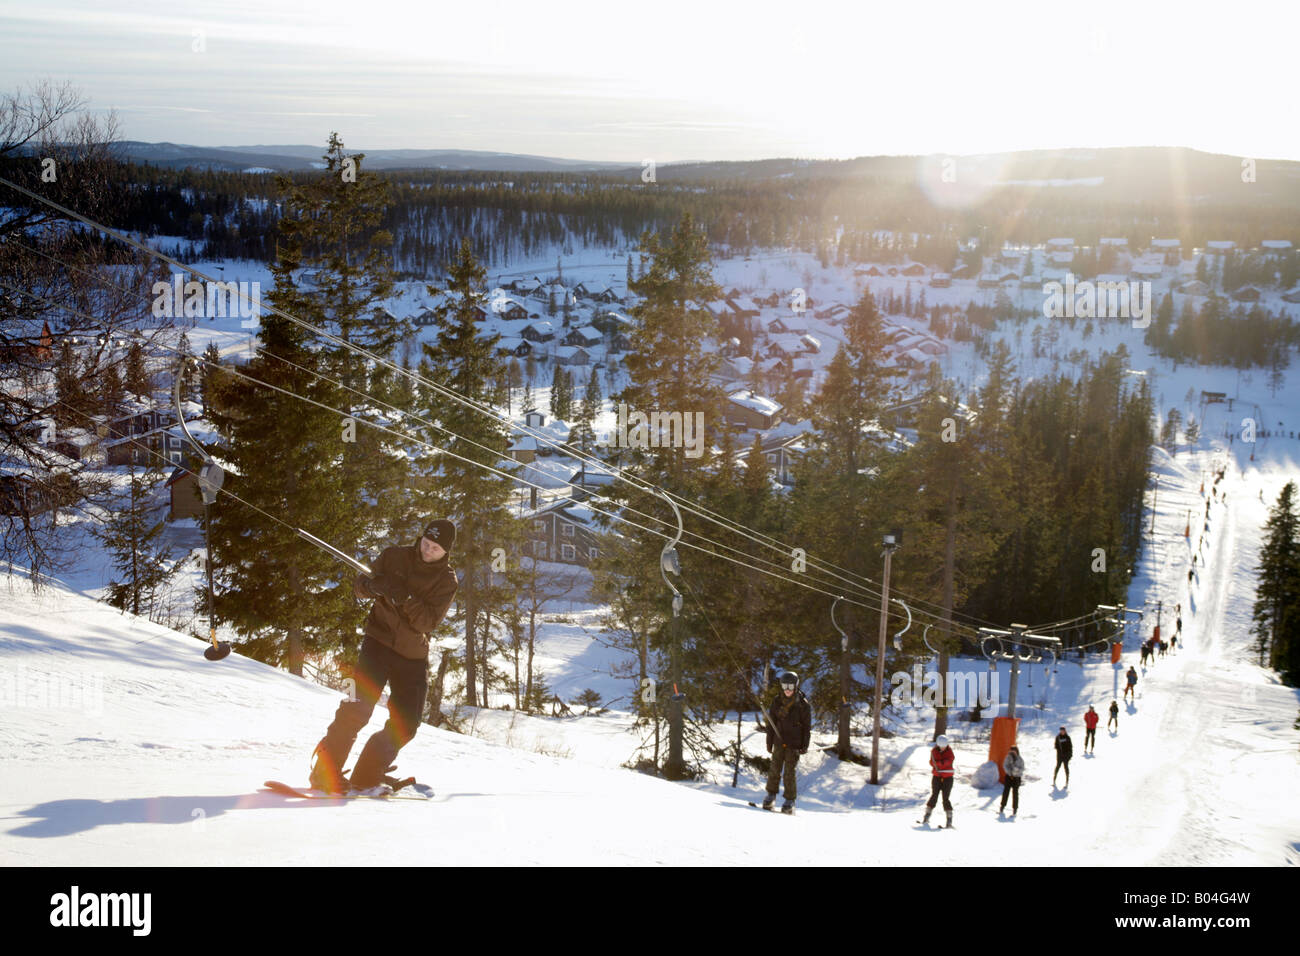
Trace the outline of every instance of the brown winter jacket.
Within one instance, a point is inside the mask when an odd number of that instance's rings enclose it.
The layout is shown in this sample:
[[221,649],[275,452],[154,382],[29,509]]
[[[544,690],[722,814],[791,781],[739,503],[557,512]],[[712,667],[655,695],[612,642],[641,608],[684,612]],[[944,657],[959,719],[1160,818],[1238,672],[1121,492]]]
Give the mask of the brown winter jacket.
[[426,659],[428,654],[430,633],[444,618],[458,589],[458,581],[447,554],[437,561],[425,563],[421,557],[418,539],[413,545],[387,547],[371,568],[375,573],[393,576],[401,580],[413,594],[399,605],[386,596],[376,595],[368,586],[369,579],[360,575],[354,583],[354,593],[359,598],[376,600],[365,623],[365,634],[407,659]]

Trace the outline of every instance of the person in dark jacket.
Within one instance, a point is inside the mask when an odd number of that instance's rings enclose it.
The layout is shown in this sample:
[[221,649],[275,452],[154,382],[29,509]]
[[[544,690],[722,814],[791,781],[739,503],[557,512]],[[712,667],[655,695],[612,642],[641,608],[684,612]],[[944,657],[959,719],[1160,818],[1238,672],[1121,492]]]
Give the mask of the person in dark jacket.
[[1069,761],[1072,756],[1072,742],[1066,731],[1066,727],[1061,727],[1058,736],[1054,742],[1057,757],[1057,761],[1053,776],[1053,785],[1056,786],[1057,774],[1063,766],[1065,772],[1065,785],[1068,789],[1069,779]]
[[781,812],[792,813],[797,795],[797,780],[796,769],[799,756],[807,753],[810,742],[811,724],[811,707],[806,697],[798,687],[798,674],[786,671],[779,677],[781,690],[768,709],[769,720],[766,727],[766,747],[772,758],[763,805],[763,809],[771,809],[784,775],[784,801]]
[[1108,731],[1113,724],[1117,732],[1118,727],[1118,723],[1119,707],[1117,701],[1113,701],[1109,708]]
[[946,815],[946,827],[952,827],[953,812],[950,798],[955,772],[955,756],[945,735],[940,735],[936,740],[930,754],[930,764],[932,768],[932,793],[926,805],[926,812],[921,822],[927,825],[931,814],[941,794]]
[[1138,676],[1134,667],[1130,666],[1126,676],[1126,685],[1122,696],[1127,697],[1131,694],[1135,695],[1135,690],[1138,680]]
[[1012,796],[1013,816],[1018,812],[1018,798],[1019,788],[1025,769],[1025,763],[1019,752],[1018,747],[1013,745],[1003,762],[1003,769],[1005,777],[1003,794],[1001,799],[1000,814],[1005,811],[1008,795]]
[[[372,567],[371,577],[359,576],[354,583],[355,596],[375,600],[365,624],[365,636],[354,671],[355,690],[352,698],[340,704],[323,740],[316,747],[310,779],[311,787],[333,793],[378,786],[401,748],[412,739],[421,720],[427,695],[429,635],[444,618],[457,592],[458,582],[448,556],[457,534],[454,523],[441,519],[430,522],[414,545],[386,547]],[[383,729],[368,738],[349,779],[342,768],[360,730],[367,724],[386,684],[391,687],[388,702],[389,717]]]

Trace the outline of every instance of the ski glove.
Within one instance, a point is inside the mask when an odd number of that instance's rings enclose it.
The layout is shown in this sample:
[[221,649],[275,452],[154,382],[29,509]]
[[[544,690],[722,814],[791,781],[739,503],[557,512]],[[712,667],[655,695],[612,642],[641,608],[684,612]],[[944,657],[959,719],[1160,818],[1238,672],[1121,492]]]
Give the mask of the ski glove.
[[373,576],[368,583],[368,589],[377,595],[390,598],[394,602],[399,603],[408,599],[412,595],[409,589],[398,577],[381,573]]

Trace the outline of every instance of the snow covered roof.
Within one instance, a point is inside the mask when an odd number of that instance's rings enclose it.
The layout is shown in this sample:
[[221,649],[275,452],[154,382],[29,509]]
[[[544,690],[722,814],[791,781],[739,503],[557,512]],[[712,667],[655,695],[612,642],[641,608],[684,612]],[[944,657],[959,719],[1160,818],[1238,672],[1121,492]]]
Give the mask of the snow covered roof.
[[1047,241],[1046,245],[1048,249],[1057,249],[1066,248],[1073,249],[1075,245],[1074,238],[1052,238]]
[[1136,262],[1132,267],[1132,272],[1137,275],[1154,277],[1159,276],[1163,270],[1161,263],[1144,262]]
[[1152,239],[1151,244],[1152,248],[1161,248],[1166,249],[1179,248],[1181,245],[1181,240],[1174,238],[1172,239]]
[[1053,263],[1060,265],[1067,265],[1071,263],[1074,257],[1072,252],[1062,252],[1058,251],[1049,253],[1048,259]]
[[780,412],[782,408],[780,404],[769,398],[755,394],[752,390],[743,390],[728,395],[728,400],[739,406],[749,408],[765,415],[774,415]]
[[1292,248],[1292,242],[1289,240],[1264,240],[1260,242],[1261,249],[1269,249],[1284,250]]
[[1227,240],[1211,240],[1206,243],[1207,249],[1226,250],[1234,249],[1236,245],[1235,241]]
[[1100,245],[1105,246],[1126,247],[1128,244],[1128,240],[1124,237],[1102,237],[1100,240]]
[[494,313],[499,314],[515,307],[528,312],[528,307],[522,302],[512,296],[503,293],[496,295],[489,300],[489,308]]
[[599,330],[589,326],[573,329],[573,333],[579,335],[590,344],[599,344],[603,338],[603,334]]

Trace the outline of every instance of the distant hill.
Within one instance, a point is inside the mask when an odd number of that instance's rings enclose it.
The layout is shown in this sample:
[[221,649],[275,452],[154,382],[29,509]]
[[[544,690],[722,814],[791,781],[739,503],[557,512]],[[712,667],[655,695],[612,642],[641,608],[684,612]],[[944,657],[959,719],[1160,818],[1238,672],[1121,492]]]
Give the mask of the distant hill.
[[[1180,147],[1130,147],[1099,149],[1036,150],[983,155],[877,156],[838,160],[776,158],[753,161],[680,162],[659,165],[655,175],[658,183],[831,179],[926,187],[933,195],[942,186],[945,167],[964,188],[1076,191],[1080,199],[1149,202],[1175,201],[1283,204],[1293,206],[1300,202],[1300,162],[1261,159],[1254,162],[1253,182],[1243,182],[1243,157],[1207,153]],[[360,149],[370,170],[423,169],[498,172],[597,172],[640,182],[640,164],[601,162],[489,151],[420,149]],[[304,145],[255,145],[216,147],[125,141],[118,144],[119,155],[125,160],[175,168],[193,167],[226,171],[303,171],[320,167],[323,147]]]
[[[119,156],[124,160],[174,168],[192,167],[234,172],[253,169],[283,172],[313,169],[322,162],[323,147],[302,145],[261,145],[226,147],[210,147],[168,143],[148,143],[136,141],[124,141],[117,144]],[[606,163],[486,151],[401,149],[377,150],[358,149],[366,155],[365,164],[368,169],[432,168],[516,172],[547,172],[625,169],[626,164]]]

